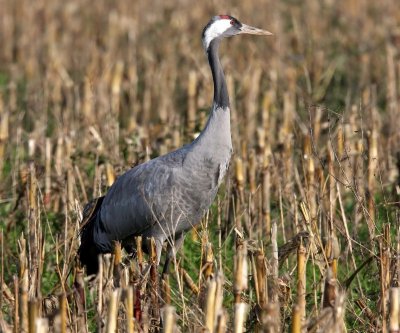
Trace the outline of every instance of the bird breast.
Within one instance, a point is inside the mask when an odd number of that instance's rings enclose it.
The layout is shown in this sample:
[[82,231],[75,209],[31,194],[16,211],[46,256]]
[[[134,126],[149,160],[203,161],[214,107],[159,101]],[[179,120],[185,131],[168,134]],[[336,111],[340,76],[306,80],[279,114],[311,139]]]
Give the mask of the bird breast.
[[214,199],[227,171],[232,151],[229,117],[229,109],[214,109],[206,127],[201,134],[194,142],[175,151],[137,166],[118,178],[108,192],[101,207],[101,218],[104,231],[110,239],[120,239],[124,236],[131,235],[146,234],[160,238],[188,230],[199,222],[210,206]]

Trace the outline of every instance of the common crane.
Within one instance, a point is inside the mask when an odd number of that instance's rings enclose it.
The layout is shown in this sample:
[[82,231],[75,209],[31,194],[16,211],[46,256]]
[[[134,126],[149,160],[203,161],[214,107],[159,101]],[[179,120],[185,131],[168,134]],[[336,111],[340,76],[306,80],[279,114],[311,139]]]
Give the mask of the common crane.
[[[271,35],[268,31],[249,26],[228,15],[213,16],[204,29],[202,35],[203,46],[209,61],[214,85],[214,95],[212,107],[206,126],[195,140],[179,149],[136,166],[117,178],[104,197],[99,198],[90,216],[81,228],[81,244],[78,252],[82,264],[86,266],[88,275],[98,273],[98,253],[111,253],[113,240],[121,241],[123,245],[129,244],[133,237],[140,235],[146,240],[154,237],[157,256],[157,265],[159,263],[164,241],[169,241],[164,273],[175,250],[179,249],[182,244],[185,232],[198,224],[210,206],[225,175],[229,164],[232,152],[229,97],[222,67],[218,55],[219,44],[223,38],[240,34]],[[148,251],[149,242],[145,241],[144,250]]]

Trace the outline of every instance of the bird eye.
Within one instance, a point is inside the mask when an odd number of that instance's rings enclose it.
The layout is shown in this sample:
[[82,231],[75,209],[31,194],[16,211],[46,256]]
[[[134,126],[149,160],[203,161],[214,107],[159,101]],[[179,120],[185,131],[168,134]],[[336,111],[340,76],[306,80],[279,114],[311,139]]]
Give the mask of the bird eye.
[[236,22],[232,19],[230,22],[231,25],[234,25],[235,23]]

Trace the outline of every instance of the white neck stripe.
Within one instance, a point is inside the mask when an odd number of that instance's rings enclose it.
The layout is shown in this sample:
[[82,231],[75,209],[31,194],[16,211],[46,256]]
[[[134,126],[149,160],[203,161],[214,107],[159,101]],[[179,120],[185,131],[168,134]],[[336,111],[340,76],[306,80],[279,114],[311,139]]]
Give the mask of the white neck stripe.
[[212,23],[205,32],[203,39],[203,46],[205,50],[207,50],[212,40],[219,37],[223,36],[224,32],[228,30],[231,26],[230,20],[226,19],[221,19]]

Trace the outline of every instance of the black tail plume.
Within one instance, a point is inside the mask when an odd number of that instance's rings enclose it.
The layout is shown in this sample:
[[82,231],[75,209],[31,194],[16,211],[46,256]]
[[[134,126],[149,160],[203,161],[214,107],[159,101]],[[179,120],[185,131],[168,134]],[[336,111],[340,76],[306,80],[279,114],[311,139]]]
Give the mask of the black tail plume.
[[85,207],[83,211],[83,219],[81,225],[80,233],[81,243],[78,252],[79,258],[81,263],[86,267],[86,271],[87,275],[97,274],[99,269],[98,259],[98,255],[101,253],[94,242],[93,235],[94,228],[96,221],[97,215],[101,206],[104,196],[95,199],[88,203]]

